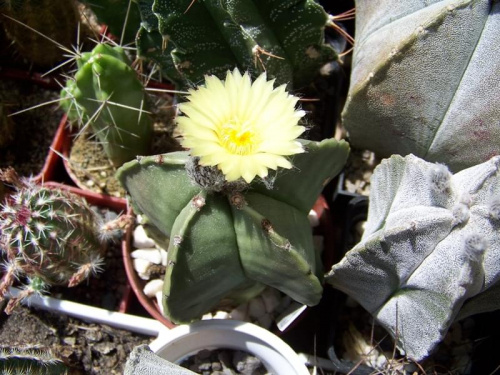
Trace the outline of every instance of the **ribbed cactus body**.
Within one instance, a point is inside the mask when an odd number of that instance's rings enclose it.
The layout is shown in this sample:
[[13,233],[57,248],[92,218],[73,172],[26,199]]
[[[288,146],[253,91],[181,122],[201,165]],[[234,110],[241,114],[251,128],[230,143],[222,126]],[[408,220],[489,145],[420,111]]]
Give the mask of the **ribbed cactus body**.
[[361,242],[348,252],[342,261],[335,265],[326,278],[329,283],[353,297],[364,307],[397,339],[399,347],[411,358],[419,360],[427,356],[438,344],[454,321],[474,314],[500,309],[500,157],[495,157],[486,162],[452,175],[444,165],[429,163],[410,154],[406,157],[394,156],[384,161],[376,169],[371,181],[372,185],[368,218]]
[[299,88],[310,83],[324,64],[337,58],[336,52],[324,43],[324,30],[329,18],[320,5],[310,0],[298,2],[294,0],[265,1],[236,1],[202,0],[198,1],[184,0],[167,1],[163,0],[141,0],[139,4],[143,20],[142,27],[138,37],[138,49],[140,54],[158,63],[165,75],[180,86],[187,86],[201,82],[206,74],[213,74],[222,78],[228,71],[238,67],[240,71],[249,71],[254,78],[265,70],[269,78],[276,78],[276,84],[288,84],[290,88]]
[[141,20],[136,1],[132,0],[81,0],[85,5],[91,8],[100,23],[106,26],[108,31],[114,36],[119,39],[121,39],[123,34],[123,44],[134,42]]
[[153,127],[152,121],[147,112],[147,106],[144,88],[137,75],[130,65],[130,61],[121,47],[99,44],[90,52],[86,52],[77,60],[78,69],[73,80],[68,80],[66,87],[62,91],[61,96],[64,100],[62,104],[71,119],[79,119],[82,126],[89,123],[108,156],[116,167],[138,155],[148,154],[152,137]]
[[39,278],[49,285],[54,284],[67,285],[77,273],[82,271],[82,267],[89,267],[87,275],[92,271],[91,265],[99,263],[102,247],[96,222],[96,215],[82,198],[64,191],[40,187],[31,183],[11,197],[2,207],[0,214],[0,224],[2,231],[2,247],[6,255],[7,261],[17,274],[23,274],[31,278]]
[[321,266],[316,264],[316,254],[313,246],[311,230],[307,215],[322,189],[323,185],[340,171],[348,156],[348,143],[326,140],[320,143],[303,141],[307,153],[295,155],[293,159],[295,169],[278,173],[271,190],[261,182],[254,181],[245,190],[210,191],[192,182],[185,168],[191,159],[186,151],[141,158],[126,164],[118,170],[118,177],[129,193],[135,211],[147,217],[148,222],[170,240],[164,291],[164,306],[168,317],[176,322],[187,322],[200,317],[223,301],[231,300],[238,301],[245,300],[259,292],[267,285],[273,286],[300,302],[309,305],[318,304],[322,294],[321,277]]
[[356,0],[356,43],[354,51],[351,84],[343,115],[343,122],[348,132],[351,145],[358,148],[374,150],[380,157],[388,157],[393,154],[406,155],[410,153],[429,161],[445,163],[455,172],[486,161],[494,155],[500,154],[500,111],[495,103],[500,94],[500,53],[498,47],[498,30],[500,26],[500,2],[487,0],[405,1]]
[[[18,21],[18,22],[3,17],[2,22],[8,35],[14,42],[14,46],[21,55],[37,65],[49,67],[64,59],[64,51],[57,44],[69,49],[76,44],[77,38],[79,17],[75,2],[67,0],[5,0],[0,3],[0,14],[4,14]],[[29,30],[26,26],[35,30]]]

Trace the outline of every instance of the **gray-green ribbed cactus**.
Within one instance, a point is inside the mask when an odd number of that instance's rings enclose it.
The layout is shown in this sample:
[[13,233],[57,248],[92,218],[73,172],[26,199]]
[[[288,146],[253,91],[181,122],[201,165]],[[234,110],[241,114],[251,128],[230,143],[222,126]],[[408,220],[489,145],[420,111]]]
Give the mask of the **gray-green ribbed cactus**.
[[5,256],[4,275],[0,285],[0,299],[3,299],[8,287],[18,278],[27,277],[29,283],[19,297],[11,299],[6,309],[7,314],[24,298],[33,293],[42,292],[50,285],[60,285],[75,286],[99,269],[102,264],[101,253],[104,249],[103,245],[106,232],[111,232],[115,227],[101,225],[96,214],[82,197],[59,189],[48,188],[34,184],[30,179],[19,179],[13,170],[9,169],[1,172],[0,178],[16,188],[15,193],[6,199],[0,210],[1,249]]
[[122,47],[99,44],[90,52],[85,52],[77,59],[78,69],[73,79],[68,80],[66,86],[61,93],[61,104],[68,114],[70,119],[78,122],[82,126],[90,124],[94,133],[103,146],[104,150],[114,165],[119,166],[139,155],[147,154],[150,148],[153,132],[153,123],[147,111],[147,100],[144,88],[124,51]]
[[265,285],[273,286],[300,302],[309,305],[317,304],[322,296],[321,269],[316,263],[308,214],[324,185],[340,171],[346,160],[349,150],[348,143],[331,139],[320,142],[302,141],[306,152],[292,157],[294,169],[278,172],[271,189],[256,179],[249,186],[237,181],[224,184],[224,177],[219,171],[220,184],[213,180],[215,167],[207,174],[185,151],[141,158],[126,164],[118,170],[118,178],[130,195],[135,212],[145,216],[149,224],[154,225],[159,233],[170,238],[164,293],[164,305],[167,316],[175,322],[187,322],[200,317],[222,301],[247,299],[262,291]]
[[319,72],[320,68],[326,63],[337,59],[337,53],[324,42],[324,28],[332,19],[317,2],[310,0],[303,1],[289,0],[267,1],[171,0],[139,0],[139,5],[143,22],[137,41],[139,54],[159,64],[166,76],[180,87],[196,85],[203,81],[205,75],[213,74],[223,78],[228,70],[237,68],[241,71],[249,71],[254,78],[266,71],[269,78],[276,78],[276,84],[288,84],[290,89],[308,85]]
[[368,218],[361,242],[348,252],[326,277],[327,282],[354,298],[378,320],[398,340],[398,346],[416,361],[426,357],[442,339],[453,322],[471,315],[500,309],[500,156],[452,175],[444,165],[431,163],[410,155],[406,157],[394,156],[385,160],[377,167],[373,176]]
[[445,163],[454,172],[483,162],[500,153],[500,108],[497,104],[500,93],[500,56],[498,32],[500,25],[500,2],[488,0],[449,0],[443,1],[399,0],[356,0],[356,40],[348,99],[343,114],[344,124],[349,134],[351,146],[373,150],[382,157],[388,157],[393,154],[405,155],[411,153],[428,161]]

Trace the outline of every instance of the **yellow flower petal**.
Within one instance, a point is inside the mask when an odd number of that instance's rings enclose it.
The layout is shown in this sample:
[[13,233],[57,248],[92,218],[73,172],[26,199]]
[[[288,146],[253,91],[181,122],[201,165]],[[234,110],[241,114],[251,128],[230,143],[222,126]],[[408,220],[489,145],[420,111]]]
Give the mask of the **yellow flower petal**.
[[295,109],[298,98],[287,93],[284,85],[274,88],[274,80],[268,81],[264,73],[252,83],[248,73],[242,74],[237,69],[227,73],[225,81],[221,81],[215,76],[206,76],[205,85],[189,92],[188,101],[179,105],[182,114],[177,118],[178,132],[183,138],[181,142],[184,147],[191,149],[191,155],[200,157],[200,164],[206,166],[217,166],[224,174],[228,182],[242,178],[249,183],[257,176],[262,178],[267,176],[268,169],[291,168],[293,164],[285,157],[305,151],[296,139],[306,129],[298,124],[305,112]]

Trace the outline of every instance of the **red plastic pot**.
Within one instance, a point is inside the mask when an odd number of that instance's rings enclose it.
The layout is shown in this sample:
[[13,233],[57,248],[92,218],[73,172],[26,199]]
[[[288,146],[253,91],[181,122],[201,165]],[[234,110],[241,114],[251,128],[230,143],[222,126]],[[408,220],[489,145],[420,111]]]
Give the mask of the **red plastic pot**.
[[[132,232],[132,228],[128,229],[122,243],[123,260],[125,267],[126,273],[133,291],[144,308],[153,317],[169,328],[177,326],[160,313],[161,312],[156,300],[145,295],[143,291],[146,281],[139,278],[133,266],[133,262],[130,255],[131,251]],[[334,251],[332,233],[332,222],[328,205],[322,194],[317,200],[312,209],[317,213],[320,223],[318,227],[314,228],[314,235],[322,235],[324,239],[323,262],[325,269],[329,269],[333,265]],[[293,327],[300,319],[299,317],[288,329]],[[277,335],[281,333],[277,328],[276,331]],[[307,313],[307,308],[302,314]],[[131,209],[128,213],[132,214]]]

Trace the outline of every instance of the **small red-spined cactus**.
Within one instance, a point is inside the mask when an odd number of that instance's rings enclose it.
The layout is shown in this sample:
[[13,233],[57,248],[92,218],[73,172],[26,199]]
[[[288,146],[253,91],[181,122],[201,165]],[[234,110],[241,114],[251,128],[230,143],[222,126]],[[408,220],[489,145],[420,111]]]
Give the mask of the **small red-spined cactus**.
[[98,272],[103,262],[101,255],[104,245],[105,231],[114,230],[114,226],[100,223],[100,219],[83,198],[63,190],[49,188],[34,184],[30,179],[20,179],[13,169],[0,172],[0,178],[14,187],[15,191],[0,207],[0,227],[1,233],[0,242],[5,261],[4,277],[0,283],[0,300],[17,277],[28,277],[29,283],[19,297],[12,299],[6,311],[8,313],[24,298],[33,293],[43,291],[46,285],[60,285],[75,286],[92,274]]

